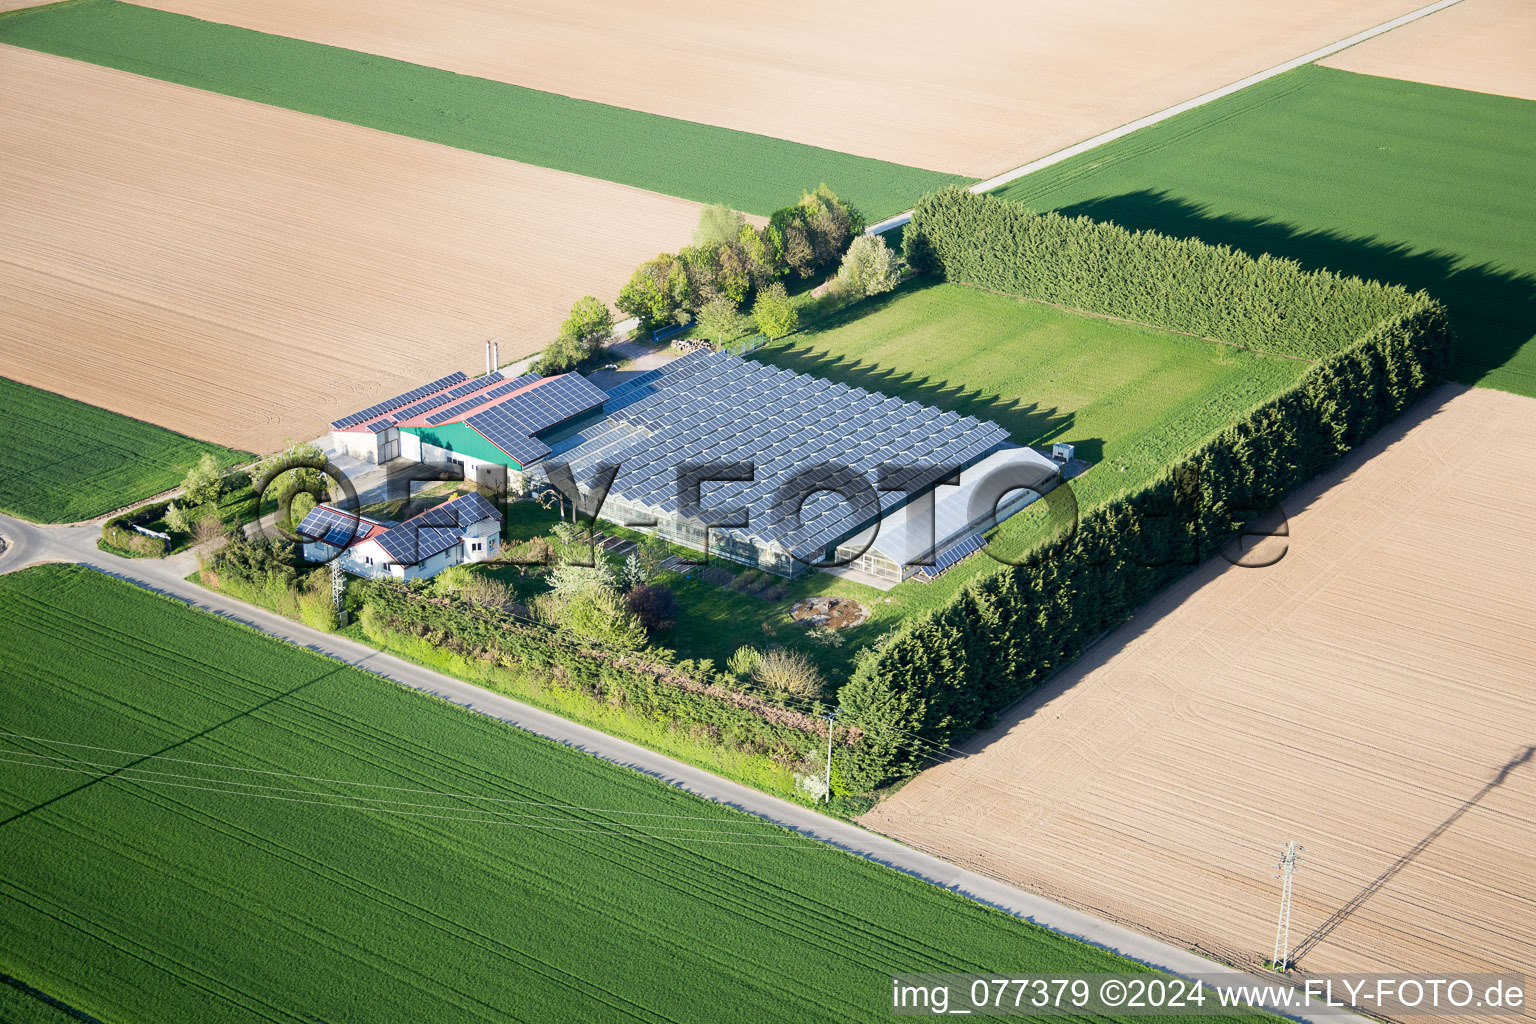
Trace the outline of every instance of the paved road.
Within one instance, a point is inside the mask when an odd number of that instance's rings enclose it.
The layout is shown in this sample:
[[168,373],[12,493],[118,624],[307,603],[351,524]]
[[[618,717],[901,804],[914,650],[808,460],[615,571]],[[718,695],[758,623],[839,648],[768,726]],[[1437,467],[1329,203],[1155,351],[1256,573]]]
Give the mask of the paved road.
[[[1461,0],[1438,0],[1436,2],[1224,86],[1136,120],[972,185],[967,190],[974,193],[986,192],[1146,127],[1190,110],[1301,66],[1324,58],[1349,47],[1454,5]],[[909,223],[913,212],[909,210],[867,228],[867,233],[881,233]]]
[[[191,552],[162,560],[117,558],[94,547],[99,528],[93,524],[41,527],[0,515],[0,534],[11,544],[0,557],[0,574],[43,562],[76,562],[254,628],[591,754],[642,772],[696,794],[754,814],[830,844],[1152,966],[1176,973],[1227,976],[1232,984],[1249,984],[1253,978],[1183,949],[1090,916],[1031,893],[962,868],[888,838],[715,775],[637,745],[332,634],[324,633],[185,581],[197,564]],[[1292,1014],[1300,1020],[1338,1020],[1337,1015]]]

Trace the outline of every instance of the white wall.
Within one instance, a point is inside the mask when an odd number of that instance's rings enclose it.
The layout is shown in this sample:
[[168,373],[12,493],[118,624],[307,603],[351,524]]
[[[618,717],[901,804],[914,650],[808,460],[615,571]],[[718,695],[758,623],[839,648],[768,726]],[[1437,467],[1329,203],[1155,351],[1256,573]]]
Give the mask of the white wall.
[[332,448],[353,458],[372,463],[378,463],[380,459],[380,439],[382,435],[366,431],[332,431]]

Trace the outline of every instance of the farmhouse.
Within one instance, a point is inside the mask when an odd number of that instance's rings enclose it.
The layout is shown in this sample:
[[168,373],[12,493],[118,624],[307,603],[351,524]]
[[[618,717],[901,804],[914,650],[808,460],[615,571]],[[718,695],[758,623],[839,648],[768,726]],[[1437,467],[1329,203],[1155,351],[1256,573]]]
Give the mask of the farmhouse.
[[[580,490],[582,511],[680,544],[789,577],[834,560],[887,581],[932,577],[982,547],[978,536],[1058,481],[1058,464],[1032,449],[1014,445],[999,425],[721,353],[699,352],[639,375],[605,392],[579,375],[463,378],[450,376],[334,423],[334,446],[371,462],[402,458],[462,469],[466,480],[516,493],[550,488],[570,473]],[[605,495],[600,484],[613,473]]]
[[427,578],[453,565],[490,559],[500,534],[501,513],[479,493],[473,492],[455,498],[393,526],[322,504],[309,511],[298,527],[306,560],[327,561],[338,554],[343,568],[357,575],[370,578],[390,577],[401,580]]

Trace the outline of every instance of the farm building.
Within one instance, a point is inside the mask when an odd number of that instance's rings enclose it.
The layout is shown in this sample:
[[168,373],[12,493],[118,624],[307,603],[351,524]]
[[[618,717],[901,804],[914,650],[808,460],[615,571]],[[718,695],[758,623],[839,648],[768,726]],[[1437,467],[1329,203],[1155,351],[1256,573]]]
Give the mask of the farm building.
[[525,470],[548,454],[550,449],[534,435],[601,407],[608,396],[577,373],[545,377],[530,373],[508,380],[498,371],[469,381],[461,371],[332,423],[332,448],[364,461],[381,464],[399,458],[463,471],[463,479],[497,491],[525,492]]
[[[586,493],[604,465],[620,466],[600,512],[605,520],[653,531],[671,541],[702,550],[706,531],[710,553],[781,575],[795,576],[834,559],[894,583],[914,573],[908,564],[930,552],[942,555],[997,520],[963,514],[963,503],[1012,474],[1003,511],[1011,514],[1030,500],[1016,490],[1054,478],[1057,465],[1030,449],[1013,446],[999,425],[725,354],[697,353],[628,381],[611,391],[602,417],[551,438],[555,460],[567,464]],[[749,479],[703,484],[697,508],[685,508],[678,480],[679,466],[742,462],[754,468]],[[903,537],[926,536],[927,517],[918,513],[931,504],[944,513],[935,519],[934,538],[919,549],[899,545],[869,558],[847,550],[854,538],[886,536],[889,522],[901,523]],[[960,503],[942,483],[960,473]]]
[[499,538],[502,515],[485,497],[473,492],[452,499],[393,526],[322,504],[309,511],[298,527],[306,560],[329,561],[339,550],[342,567],[353,574],[369,578],[390,577],[402,580],[428,578],[455,564],[486,561],[492,556]]
[[[460,374],[333,423],[337,447],[373,462],[397,457],[463,469],[465,479],[517,493],[548,488],[553,467],[568,467],[585,497],[582,511],[694,548],[790,577],[833,559],[886,581],[932,577],[981,547],[978,535],[1055,484],[1059,466],[1033,449],[1013,445],[999,425],[729,355],[701,351],[642,374],[604,392],[575,372],[545,379],[532,374],[505,381],[498,373],[466,383]],[[696,502],[679,485],[680,468],[733,463],[740,478],[721,483],[719,469],[703,472]],[[619,467],[599,510],[590,506],[604,467]]]

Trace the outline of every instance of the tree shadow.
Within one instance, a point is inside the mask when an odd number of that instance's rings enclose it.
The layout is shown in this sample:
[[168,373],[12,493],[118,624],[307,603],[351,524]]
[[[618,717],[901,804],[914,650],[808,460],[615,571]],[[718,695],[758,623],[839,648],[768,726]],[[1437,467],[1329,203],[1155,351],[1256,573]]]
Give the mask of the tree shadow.
[[[1154,230],[1176,237],[1192,237],[1257,255],[1265,253],[1298,261],[1302,266],[1401,285],[1415,291],[1423,289],[1446,304],[1459,339],[1452,376],[1471,384],[1505,364],[1536,335],[1536,275],[1505,270],[1491,263],[1472,264],[1458,254],[1369,237],[1350,236],[1332,230],[1305,230],[1279,220],[1214,213],[1208,205],[1191,202],[1164,191],[1149,189],[1084,201],[1059,208],[1060,214],[1114,222],[1133,230]],[[1536,389],[1536,351],[1532,351],[1519,371],[1531,376],[1531,386]]]
[[[1014,398],[1005,398],[978,388],[906,370],[796,344],[770,346],[752,354],[751,358],[797,372],[948,411],[998,423],[1016,443],[1038,445],[1062,439],[1073,423],[1075,413]],[[899,298],[935,286],[937,282],[925,279],[908,283],[888,293],[865,300],[818,323],[804,335],[812,337],[879,311]],[[1087,438],[1081,443],[1102,452],[1102,442]],[[1085,447],[1083,458],[1093,458]]]
[[1288,966],[1293,966],[1341,925],[1419,856],[1430,845],[1453,826],[1491,792],[1505,783],[1512,772],[1536,759],[1536,744],[1527,747],[1504,764],[1488,782],[1359,892],[1342,906],[1335,910],[1327,919],[1297,945]]

